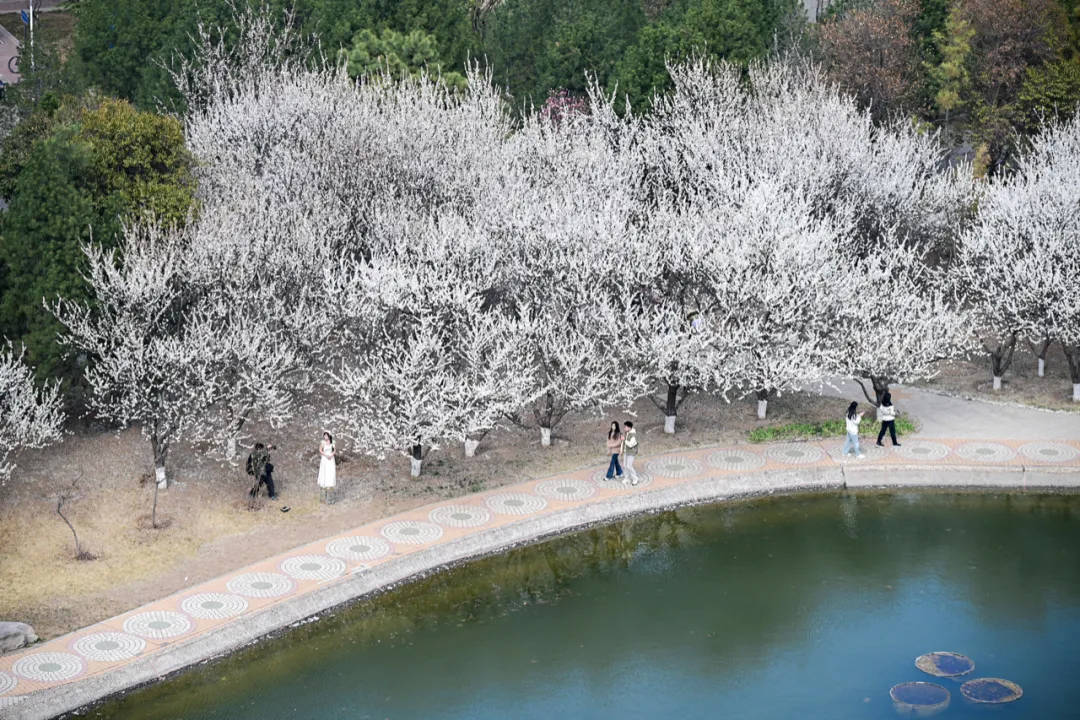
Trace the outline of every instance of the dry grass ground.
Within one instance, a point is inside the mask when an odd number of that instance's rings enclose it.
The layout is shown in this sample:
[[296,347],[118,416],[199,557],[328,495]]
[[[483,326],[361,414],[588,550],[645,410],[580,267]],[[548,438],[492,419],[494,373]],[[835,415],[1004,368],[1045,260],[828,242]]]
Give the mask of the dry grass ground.
[[[30,622],[45,639],[116,614],[281,551],[425,503],[605,461],[603,438],[610,418],[585,415],[568,418],[556,431],[552,448],[541,448],[537,429],[507,429],[488,435],[472,460],[457,445],[429,453],[421,479],[410,479],[407,459],[397,455],[381,462],[343,451],[339,468],[338,503],[321,505],[316,488],[318,424],[301,420],[279,431],[263,430],[260,436],[279,446],[272,454],[281,501],[261,500],[258,509],[249,511],[245,494],[250,482],[240,467],[209,459],[204,448],[183,446],[172,449],[169,466],[176,484],[160,494],[158,512],[167,526],[154,531],[147,523],[153,493],[149,450],[136,429],[122,432],[79,432],[53,448],[22,454],[16,474],[0,491],[0,618]],[[712,398],[690,396],[680,411],[680,424],[674,437],[662,434],[662,414],[645,400],[635,407],[644,455],[684,446],[745,442],[749,431],[759,426],[824,419],[842,414],[844,401],[794,394],[771,401],[769,420],[757,421],[754,400],[728,404]],[[84,548],[98,557],[90,561],[75,561],[73,536],[56,512],[55,491],[78,476],[82,495],[63,508],[78,532]],[[289,513],[279,512],[282,503],[292,507]]]
[[963,397],[1020,404],[1047,409],[1080,412],[1080,403],[1072,403],[1072,385],[1065,356],[1059,343],[1050,347],[1046,360],[1045,376],[1041,378],[1037,376],[1037,358],[1026,344],[1018,343],[1012,366],[1004,373],[1001,391],[993,391],[989,359],[984,353],[962,361],[951,361],[939,364],[940,374],[931,381],[917,384],[929,389]]

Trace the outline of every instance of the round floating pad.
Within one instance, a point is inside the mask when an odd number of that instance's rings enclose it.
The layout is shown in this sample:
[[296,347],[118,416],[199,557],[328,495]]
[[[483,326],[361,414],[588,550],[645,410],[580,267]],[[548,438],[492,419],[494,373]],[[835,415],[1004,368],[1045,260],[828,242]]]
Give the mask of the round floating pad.
[[1021,698],[1023,693],[1022,688],[1017,684],[1009,680],[998,678],[978,678],[965,682],[961,687],[961,692],[964,697],[972,702],[998,704],[1013,702]]
[[915,666],[924,672],[937,677],[958,677],[972,672],[975,666],[973,661],[966,656],[953,652],[940,651],[924,654],[915,659]]
[[890,696],[898,713],[905,716],[926,717],[936,714],[947,708],[950,702],[950,692],[943,686],[929,682],[917,681],[903,683],[893,686],[890,691]]

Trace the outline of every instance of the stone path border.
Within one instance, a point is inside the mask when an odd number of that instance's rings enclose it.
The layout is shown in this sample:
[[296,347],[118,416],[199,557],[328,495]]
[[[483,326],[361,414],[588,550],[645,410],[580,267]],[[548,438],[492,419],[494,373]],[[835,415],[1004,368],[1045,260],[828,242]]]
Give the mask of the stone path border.
[[316,614],[449,565],[619,517],[679,506],[749,496],[849,488],[897,487],[988,488],[1080,488],[1080,442],[986,441],[908,438],[899,449],[874,447],[864,460],[840,457],[841,441],[694,448],[643,457],[648,481],[635,487],[607,481],[592,467],[432,504],[372,522],[339,535],[315,541],[96,624],[0,658],[0,719],[21,720],[50,718],[228,652]]

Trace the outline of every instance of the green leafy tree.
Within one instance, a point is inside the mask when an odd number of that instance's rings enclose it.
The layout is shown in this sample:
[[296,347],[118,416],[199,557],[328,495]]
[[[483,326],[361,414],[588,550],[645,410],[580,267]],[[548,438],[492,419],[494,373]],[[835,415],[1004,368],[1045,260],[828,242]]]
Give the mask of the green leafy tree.
[[433,36],[418,29],[405,34],[385,28],[379,35],[368,29],[364,29],[356,34],[350,49],[341,51],[348,73],[354,77],[376,75],[385,71],[395,78],[405,75],[416,76],[425,70],[433,74],[440,74],[450,88],[465,89],[468,80],[461,73],[445,70],[439,61],[438,46]]
[[667,92],[671,87],[671,79],[667,69],[667,62],[685,59],[696,53],[704,54],[706,50],[706,39],[682,23],[677,25],[666,22],[658,22],[642,28],[634,44],[628,48],[619,64],[615,78],[619,94],[628,96],[633,111],[641,113],[647,109],[651,99],[655,94]]
[[955,10],[949,13],[944,32],[935,32],[934,36],[941,62],[926,69],[937,88],[934,100],[937,108],[945,114],[945,123],[949,123],[949,114],[964,105],[966,95],[970,89],[970,78],[968,63],[972,51],[971,42],[975,34],[975,30],[963,15]]
[[1046,123],[1055,120],[1066,120],[1072,117],[1080,103],[1080,59],[1064,59],[1028,69],[1022,86],[1019,92],[1015,110],[1016,124],[1024,134],[1034,134]]
[[43,298],[59,294],[87,298],[81,275],[81,244],[89,240],[94,227],[98,237],[110,237],[118,230],[115,216],[110,219],[104,203],[95,203],[87,183],[92,163],[88,147],[76,139],[74,128],[65,128],[38,144],[16,181],[14,197],[4,218],[0,239],[0,254],[6,269],[6,289],[0,308],[0,327],[7,337],[21,341],[26,347],[40,379],[55,377],[71,378],[77,370],[62,354],[55,340],[59,327],[43,305]]
[[57,295],[89,301],[81,271],[83,260],[81,245],[90,238],[108,247],[115,241],[122,217],[152,214],[168,222],[181,222],[192,208],[194,187],[190,177],[190,159],[184,145],[181,126],[175,118],[137,111],[129,102],[108,99],[85,106],[85,100],[56,110],[48,136],[32,142],[28,156],[11,160],[18,171],[11,184],[11,201],[0,228],[0,256],[4,277],[3,297],[0,303],[0,333],[24,343],[40,377],[75,378],[77,369],[56,344],[57,322],[42,304]]

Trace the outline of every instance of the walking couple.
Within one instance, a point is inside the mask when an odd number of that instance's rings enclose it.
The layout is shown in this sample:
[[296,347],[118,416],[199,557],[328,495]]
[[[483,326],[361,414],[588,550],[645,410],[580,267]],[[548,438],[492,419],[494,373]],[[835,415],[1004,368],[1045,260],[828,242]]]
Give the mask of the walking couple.
[[[612,455],[606,475],[607,479],[620,479],[624,485],[628,482],[628,476],[632,485],[637,485],[640,481],[634,466],[634,461],[639,450],[639,445],[636,432],[631,421],[627,421],[623,424],[625,429],[621,429],[618,421],[613,421],[608,432],[607,450]],[[627,473],[624,475],[619,459],[621,453]]]
[[[850,450],[859,459],[865,457],[860,449],[859,440],[859,427],[864,413],[857,412],[858,402],[851,402],[846,413],[846,436],[841,455],[846,456]],[[882,446],[886,431],[890,434],[893,445],[899,447],[895,426],[896,412],[889,392],[885,392],[882,396],[880,404],[877,408],[877,418],[881,425],[876,444]]]

